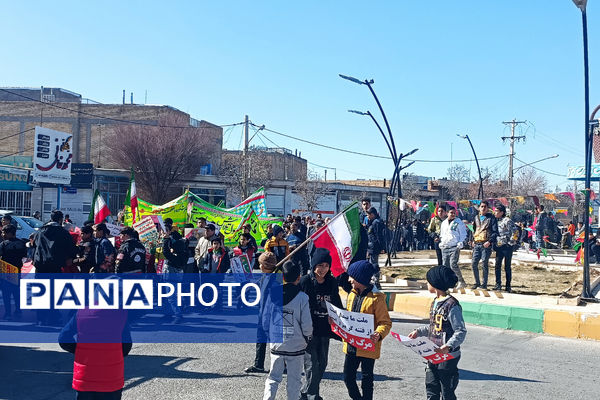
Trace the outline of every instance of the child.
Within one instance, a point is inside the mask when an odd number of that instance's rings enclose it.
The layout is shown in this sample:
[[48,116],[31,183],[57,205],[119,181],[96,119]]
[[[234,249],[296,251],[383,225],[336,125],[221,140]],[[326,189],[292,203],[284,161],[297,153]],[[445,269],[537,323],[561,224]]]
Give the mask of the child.
[[[245,373],[264,373],[268,372],[264,368],[264,364],[266,353],[265,333],[262,329],[261,323],[259,322],[259,328],[257,335],[258,336],[256,345],[255,358],[253,365],[250,366],[245,369]],[[273,273],[275,269],[277,262],[275,255],[270,252],[265,252],[260,255],[258,259],[259,266],[262,273],[265,274]],[[261,292],[264,296],[267,289],[268,290],[267,286],[269,282],[268,277],[262,276],[260,282]],[[259,321],[262,316],[263,303],[261,300],[261,312],[259,315]]]
[[308,295],[313,325],[313,337],[308,347],[304,362],[306,382],[303,388],[301,399],[316,400],[320,399],[319,392],[319,386],[328,363],[329,340],[332,334],[328,319],[327,301],[339,308],[343,307],[341,302],[337,280],[332,275],[330,270],[332,259],[329,251],[324,248],[316,248],[311,259],[311,271],[300,279],[300,289]]
[[230,268],[230,260],[227,251],[222,247],[221,242],[221,238],[215,234],[210,240],[212,247],[208,249],[204,262],[204,268],[203,272],[208,273],[223,273],[227,272]]
[[[296,400],[300,398],[301,390],[304,354],[308,343],[312,335],[313,329],[308,296],[300,290],[298,284],[300,280],[300,267],[292,262],[288,261],[283,264],[282,270],[284,283],[283,288],[283,343],[271,343],[270,347],[271,353],[271,368],[265,384],[263,400],[271,400],[275,399],[278,387],[282,379],[283,371],[287,368],[287,400]],[[262,323],[265,331],[272,331],[272,321],[270,317],[277,313],[268,311]],[[274,305],[272,301],[265,307],[273,307]]]
[[[344,365],[344,380],[351,400],[362,399],[369,400],[373,398],[374,378],[373,372],[375,360],[380,358],[381,342],[391,329],[392,323],[388,312],[385,295],[377,290],[370,282],[376,271],[375,267],[367,260],[362,260],[351,264],[347,271],[352,288],[348,296],[346,310],[374,315],[374,332],[371,336],[371,340],[375,343],[375,351],[370,351],[359,349],[344,342],[343,350],[346,354]],[[359,365],[361,366],[362,378],[361,386],[363,393],[361,397],[356,380],[356,375]]]
[[120,400],[124,384],[124,358],[132,348],[132,341],[127,322],[127,312],[122,310],[80,309],[72,318],[62,330],[59,336],[59,345],[65,350],[75,355],[74,362],[72,387],[77,393],[77,400],[95,399]]
[[255,249],[251,243],[252,236],[248,233],[242,233],[239,239],[239,245],[233,249],[233,256],[239,256],[243,254],[246,254],[251,265],[253,260]]
[[284,259],[289,253],[289,247],[288,243],[284,238],[284,232],[283,228],[278,225],[273,225],[273,236],[268,240],[264,246],[265,251],[272,252],[276,255],[277,261],[278,263]]
[[458,384],[459,378],[457,365],[460,358],[460,345],[464,340],[467,333],[462,314],[462,309],[458,301],[452,296],[447,293],[448,289],[454,287],[458,281],[457,275],[449,268],[444,266],[436,266],[427,272],[428,289],[430,293],[437,294],[430,308],[430,324],[422,326],[410,333],[409,337],[413,339],[420,336],[426,336],[440,348],[436,351],[441,354],[449,354],[455,358],[436,365],[428,362],[426,372],[426,387],[427,399],[434,400],[439,400],[440,396],[445,400],[451,400],[456,399],[455,390]]

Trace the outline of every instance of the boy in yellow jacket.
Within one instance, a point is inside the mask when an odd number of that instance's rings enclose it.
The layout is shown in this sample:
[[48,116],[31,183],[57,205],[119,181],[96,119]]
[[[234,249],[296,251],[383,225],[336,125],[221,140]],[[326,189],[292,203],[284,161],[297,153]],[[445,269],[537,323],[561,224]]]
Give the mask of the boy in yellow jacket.
[[[345,342],[343,349],[346,354],[344,365],[344,381],[351,399],[360,399],[369,400],[373,398],[374,378],[373,372],[375,360],[380,358],[381,342],[391,329],[392,323],[388,312],[385,295],[377,290],[370,282],[372,277],[376,271],[374,266],[366,260],[361,260],[350,265],[347,271],[352,288],[347,299],[346,310],[374,315],[374,332],[371,338],[375,344],[375,351],[370,351],[359,349]],[[362,379],[362,396],[359,390],[356,379],[357,370],[361,365]]]

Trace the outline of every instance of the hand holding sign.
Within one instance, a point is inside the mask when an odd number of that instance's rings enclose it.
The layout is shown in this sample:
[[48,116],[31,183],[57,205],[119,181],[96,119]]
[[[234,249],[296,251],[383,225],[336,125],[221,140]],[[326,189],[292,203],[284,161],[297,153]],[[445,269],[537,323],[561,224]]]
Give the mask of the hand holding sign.
[[375,342],[381,339],[378,332],[374,332],[374,315],[347,311],[336,307],[327,301],[326,303],[329,315],[329,320],[332,331],[342,338],[346,342],[350,345],[364,350],[371,351],[375,351]]
[[454,357],[447,353],[449,352],[448,346],[445,345],[439,348],[432,341],[425,337],[416,337],[416,331],[414,331],[408,336],[412,336],[413,338],[400,335],[394,332],[390,332],[390,335],[399,341],[400,343],[409,348],[433,364],[436,364],[453,359]]

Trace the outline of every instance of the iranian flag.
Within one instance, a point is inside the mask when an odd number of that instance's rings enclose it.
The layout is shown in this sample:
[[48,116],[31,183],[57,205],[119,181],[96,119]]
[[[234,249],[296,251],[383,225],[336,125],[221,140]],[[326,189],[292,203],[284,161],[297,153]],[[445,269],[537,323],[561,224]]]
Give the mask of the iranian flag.
[[106,203],[98,190],[96,190],[94,196],[92,204],[92,208],[89,216],[89,220],[93,220],[95,224],[102,223],[106,217],[110,216],[110,211]]
[[356,253],[360,242],[360,227],[358,203],[354,203],[333,218],[328,224],[317,231],[310,237],[315,247],[324,248],[328,249],[332,257],[332,261],[331,270],[333,275],[337,277],[342,273],[347,270],[351,260]]
[[135,224],[138,210],[138,201],[135,181],[133,167],[131,169],[130,185],[125,199],[125,205],[129,206],[131,210],[133,221]]

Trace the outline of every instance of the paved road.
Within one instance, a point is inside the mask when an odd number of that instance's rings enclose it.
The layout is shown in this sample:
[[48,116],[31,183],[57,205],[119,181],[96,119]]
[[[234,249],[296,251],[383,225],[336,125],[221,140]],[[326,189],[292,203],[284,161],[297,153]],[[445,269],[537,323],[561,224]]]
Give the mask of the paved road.
[[[600,342],[575,340],[468,325],[467,340],[463,346],[463,356],[459,365],[461,380],[457,393],[460,399],[518,400],[598,398],[598,361],[600,357]],[[258,374],[246,375],[243,370],[253,358],[254,345],[247,344],[134,344],[134,349],[126,361],[126,389],[123,399],[257,399],[261,398],[265,376]],[[74,395],[70,387],[73,356],[52,344],[36,345],[0,346],[0,362],[3,367],[0,376],[0,399],[14,400],[73,399]],[[375,399],[424,399],[424,366],[415,354],[387,338],[384,343],[382,358],[375,363]],[[328,371],[322,386],[322,396],[326,399],[346,399],[347,395],[342,378],[343,357],[340,342],[332,342]],[[394,312],[394,331],[408,333],[420,320]],[[278,399],[285,399],[285,386],[281,385]]]

